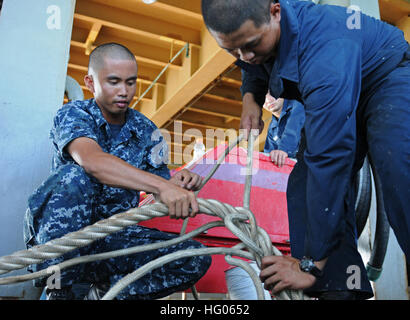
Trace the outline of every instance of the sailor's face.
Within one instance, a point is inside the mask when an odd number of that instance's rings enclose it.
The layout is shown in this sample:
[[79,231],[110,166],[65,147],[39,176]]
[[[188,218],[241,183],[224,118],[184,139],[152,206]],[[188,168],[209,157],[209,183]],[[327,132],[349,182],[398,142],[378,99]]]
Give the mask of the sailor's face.
[[85,79],[87,86],[93,94],[95,99],[105,118],[110,123],[117,123],[119,120],[124,121],[126,111],[136,92],[137,74],[138,69],[135,61],[130,59],[128,60],[123,60],[104,58],[104,65],[96,72],[91,72],[91,75],[87,75]]
[[261,64],[263,63],[275,54],[275,51],[280,39],[280,4],[271,4],[271,18],[269,22],[256,27],[253,21],[248,20],[243,23],[239,29],[229,34],[224,34],[210,29],[211,34],[215,39],[220,47],[224,49],[238,59],[251,64]]

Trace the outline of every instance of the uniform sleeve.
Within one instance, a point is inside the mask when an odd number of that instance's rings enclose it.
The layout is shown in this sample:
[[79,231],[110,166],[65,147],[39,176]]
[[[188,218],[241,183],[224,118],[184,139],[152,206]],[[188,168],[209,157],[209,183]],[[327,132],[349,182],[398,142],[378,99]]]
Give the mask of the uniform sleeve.
[[70,142],[79,137],[87,137],[98,142],[98,139],[95,131],[93,117],[84,110],[74,105],[66,105],[58,111],[56,116],[54,119],[54,124],[52,129],[50,135],[57,150],[64,159],[69,159],[70,157],[65,148]]
[[170,174],[169,170],[167,166],[168,160],[168,145],[162,134],[160,130],[156,128],[151,135],[151,140],[150,138],[149,144],[146,162],[147,163],[146,170],[151,173],[162,177],[168,180],[170,179]]
[[265,141],[264,150],[265,153],[269,153],[273,150],[277,150],[278,148],[277,139],[276,134],[277,136],[278,126],[278,122],[275,116],[272,115],[272,119],[270,123]]
[[308,170],[307,175],[307,232],[305,242],[305,254],[317,261],[326,258],[338,247],[344,236],[346,223],[345,218],[345,199],[350,183],[351,172],[355,157],[356,139],[356,121],[355,112],[358,102],[361,89],[361,58],[360,47],[354,42],[343,39],[336,39],[328,42],[316,50],[311,50],[312,54],[308,57],[304,56],[300,64],[300,89],[302,94],[306,112],[305,129],[307,146],[304,155]]
[[265,101],[265,98],[268,91],[268,82],[262,79],[252,72],[241,69],[242,75],[242,80],[241,91],[242,97],[249,92],[253,94],[255,100],[260,107],[262,107]]
[[282,135],[279,141],[278,148],[280,150],[287,152],[289,157],[295,158],[298,148],[300,139],[301,131],[303,127],[305,119],[305,115],[304,106],[300,103],[294,100],[288,102],[292,104],[289,116]]

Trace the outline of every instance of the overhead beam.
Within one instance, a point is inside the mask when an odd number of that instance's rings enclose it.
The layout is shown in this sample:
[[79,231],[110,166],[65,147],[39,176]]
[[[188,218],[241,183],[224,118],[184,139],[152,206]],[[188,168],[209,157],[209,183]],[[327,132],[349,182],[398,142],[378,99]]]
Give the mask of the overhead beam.
[[158,2],[182,9],[192,12],[193,12],[199,15],[201,14],[201,8],[200,1],[196,1],[188,0],[190,1],[172,0],[158,0]]
[[205,117],[200,113],[195,112],[190,109],[186,110],[179,119],[184,122],[194,123],[200,126],[206,126],[210,128],[216,128],[229,129],[231,128],[237,130],[239,129],[239,119],[236,119],[236,121],[232,121],[228,124],[225,117],[221,117],[221,115],[213,115],[209,114]]
[[102,26],[102,23],[100,22],[94,22],[92,26],[86,41],[85,44],[85,53],[86,55],[90,55],[93,45],[97,38]]
[[404,16],[399,20],[397,21],[396,26],[402,30],[404,34],[406,40],[410,43],[410,16]]
[[242,110],[242,102],[229,99],[209,94],[205,94],[188,109],[197,112],[207,113],[217,115],[222,115],[222,116],[236,119],[240,119]]
[[153,110],[147,115],[158,127],[162,127],[165,123],[182,109],[213,81],[225,70],[234,63],[235,58],[226,52],[217,45],[215,41],[204,27],[203,32],[203,38],[201,47],[190,51],[190,56],[184,58],[183,66],[180,71],[169,70],[167,77],[167,85],[163,104],[157,110]]
[[263,152],[266,139],[268,131],[269,126],[272,118],[272,113],[271,113],[264,109],[262,109],[263,111],[262,116],[262,120],[264,123],[264,128],[263,130],[258,137],[258,148],[260,152]]
[[379,0],[380,11],[381,19],[395,25],[401,20],[405,17],[408,17],[410,13],[410,2],[405,0],[398,0],[394,1],[388,0]]
[[209,94],[213,94],[213,95],[237,101],[242,102],[242,96],[240,91],[238,87],[235,86],[233,89],[232,86],[225,85],[224,83],[220,83],[209,91]]
[[160,47],[168,47],[170,43],[174,42],[175,45],[180,47],[184,46],[186,42],[177,38],[169,36],[159,35],[151,32],[138,29],[106,20],[101,19],[86,15],[75,13],[75,21],[80,21],[85,24],[87,23],[90,24],[99,23],[103,26],[110,29],[119,31],[125,34],[127,33],[132,35],[138,39],[147,42],[152,43]]
[[201,116],[206,115],[221,117],[225,119],[229,119],[229,121],[236,120],[240,120],[240,116],[234,116],[230,115],[227,113],[223,112],[223,110],[219,111],[219,110],[216,111],[210,110],[207,108],[202,108],[195,106],[193,106],[189,108],[189,111],[197,113],[203,115]]
[[241,87],[242,81],[227,77],[223,77],[222,80],[222,82],[226,85],[228,85],[232,87],[240,89],[239,88]]
[[[185,1],[177,0],[170,3],[165,3],[162,1],[157,1],[149,5],[140,0],[139,1],[121,0],[115,0],[115,6],[125,10],[140,14],[145,16],[168,21],[178,25],[182,25],[194,29],[200,30],[202,22],[202,14],[195,9],[198,9],[191,6],[186,7],[180,6],[186,3],[189,4],[196,1]],[[105,4],[108,0],[92,0],[95,2]]]
[[149,37],[158,41],[166,41],[173,40],[182,45],[187,42],[195,44],[200,44],[200,29],[196,30],[182,25],[178,25],[159,18],[155,16],[145,16],[136,12],[133,12],[116,7],[114,0],[111,4],[103,3],[99,3],[88,0],[77,1],[76,10],[76,18],[81,18],[101,21],[106,26],[138,33],[138,36]]

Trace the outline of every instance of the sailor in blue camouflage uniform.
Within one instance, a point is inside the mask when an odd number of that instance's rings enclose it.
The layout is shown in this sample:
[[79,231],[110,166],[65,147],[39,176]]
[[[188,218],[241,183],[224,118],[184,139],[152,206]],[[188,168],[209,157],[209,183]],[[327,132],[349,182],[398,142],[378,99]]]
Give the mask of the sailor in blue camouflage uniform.
[[282,167],[285,163],[287,157],[295,158],[298,150],[301,133],[304,124],[305,116],[303,105],[295,100],[275,99],[268,94],[263,108],[273,113],[272,114],[272,118],[265,141],[264,152],[269,154],[272,161],[275,164],[279,167]]
[[[170,216],[176,218],[193,217],[199,208],[192,191],[200,185],[202,178],[186,170],[171,178],[166,163],[168,156],[167,145],[156,125],[139,112],[127,107],[135,93],[137,68],[134,56],[123,46],[110,43],[96,48],[90,58],[90,71],[85,80],[86,84],[94,94],[95,99],[69,102],[57,112],[50,135],[54,149],[52,173],[29,199],[25,220],[24,234],[27,247],[42,244],[95,223],[101,220],[139,205],[139,190],[155,193],[169,208]],[[61,289],[48,290],[50,299],[74,299],[72,285],[87,282],[97,288],[114,284],[124,276],[156,258],[176,251],[204,247],[198,241],[189,240],[170,247],[78,265],[61,271]],[[182,259],[164,265],[131,284],[118,295],[116,299],[156,299],[191,287],[206,273],[211,261],[209,255]],[[124,229],[60,257],[30,266],[29,270],[34,272],[75,257],[121,249],[168,240],[177,236],[157,230],[136,225]],[[45,286],[46,282],[45,278],[35,281],[35,286]],[[174,195],[186,195],[182,200]]]

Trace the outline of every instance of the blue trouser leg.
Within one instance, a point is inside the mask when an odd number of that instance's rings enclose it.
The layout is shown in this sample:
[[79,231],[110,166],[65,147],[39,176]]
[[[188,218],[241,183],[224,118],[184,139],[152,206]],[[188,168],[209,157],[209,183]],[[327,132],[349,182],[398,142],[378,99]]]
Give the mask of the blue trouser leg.
[[[324,275],[321,279],[317,280],[314,286],[306,290],[306,293],[314,296],[318,296],[320,292],[331,291],[344,291],[352,289],[352,282],[348,280],[352,274],[349,269],[352,265],[355,270],[360,270],[360,283],[353,283],[355,291],[364,299],[370,298],[373,294],[362,259],[357,249],[354,208],[354,189],[353,184],[346,200],[348,211],[346,215],[346,228],[345,236],[338,249],[329,256],[324,271]],[[296,258],[300,259],[304,256],[305,250],[304,246],[306,231],[306,190],[307,168],[303,158],[303,154],[305,142],[303,135],[298,156],[298,161],[290,175],[288,183],[287,194],[288,209],[290,236],[291,255]]]
[[410,260],[410,138],[410,50],[407,59],[397,68],[381,81],[368,100],[365,112],[365,118],[367,122],[367,139],[369,154],[381,180],[385,210],[390,224],[400,245],[408,260]]
[[[31,246],[45,243],[53,239],[61,237],[68,233],[76,231],[97,221],[95,217],[92,213],[95,206],[94,200],[98,192],[98,184],[90,178],[80,166],[72,165],[67,165],[62,167],[51,175],[33,194],[28,201],[28,207],[25,219],[25,229],[30,231],[30,236],[26,235],[26,242]],[[49,260],[39,264],[30,266],[28,269],[33,272],[41,270],[58,263],[85,254],[87,250],[84,248],[79,248],[67,253],[60,257],[55,259]],[[80,282],[81,277],[84,273],[84,265],[80,265],[69,269],[62,270],[61,275],[61,285],[65,286]],[[35,279],[35,285],[40,286],[45,286],[45,279]]]
[[[129,209],[134,201],[135,195],[117,190],[123,198],[122,204],[114,204],[112,200],[101,194],[105,188],[94,179],[85,173],[83,169],[76,165],[65,165],[52,175],[46,181],[29,199],[29,207],[26,214],[26,225],[28,246],[41,244],[92,224],[103,218],[109,216],[108,211],[116,209],[112,214]],[[154,270],[122,291],[119,298],[126,299],[161,297],[176,291],[183,290],[191,286],[203,276],[211,264],[211,257],[194,257],[181,259]],[[78,283],[109,282],[113,284],[124,276],[150,261],[161,256],[178,250],[198,248],[203,246],[198,242],[189,240],[170,247],[116,258],[77,265],[61,271],[61,283],[62,287]],[[167,240],[176,236],[140,226],[132,226],[110,235],[94,242],[88,246],[70,252],[61,257],[31,266],[29,270],[36,271],[77,256],[116,250],[144,244]],[[44,286],[46,278],[35,283],[40,286]],[[106,201],[102,207],[100,201]]]

